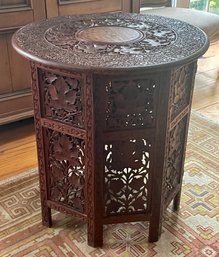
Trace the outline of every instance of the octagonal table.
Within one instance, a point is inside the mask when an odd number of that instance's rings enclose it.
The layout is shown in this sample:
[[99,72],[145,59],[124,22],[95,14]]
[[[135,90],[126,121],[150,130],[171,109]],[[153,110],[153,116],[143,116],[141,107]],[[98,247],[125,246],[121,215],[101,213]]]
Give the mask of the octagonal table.
[[16,50],[31,61],[33,97],[38,153],[43,225],[52,226],[51,209],[84,219],[88,225],[88,245],[101,246],[103,242],[103,224],[137,221],[149,221],[149,241],[157,241],[160,235],[163,213],[173,199],[173,210],[178,210],[179,206],[184,164],[186,142],[197,59],[204,54],[208,47],[208,39],[202,31],[195,27],[177,20],[156,16],[133,14],[116,13],[112,14],[98,14],[58,17],[33,23],[18,30],[13,37],[13,45]]

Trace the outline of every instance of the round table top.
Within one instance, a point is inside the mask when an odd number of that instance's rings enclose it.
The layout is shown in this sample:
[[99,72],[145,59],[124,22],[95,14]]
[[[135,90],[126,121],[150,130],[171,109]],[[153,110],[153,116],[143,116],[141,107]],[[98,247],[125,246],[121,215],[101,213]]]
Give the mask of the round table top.
[[12,42],[14,47],[18,52],[31,60],[44,64],[61,68],[96,71],[134,70],[163,68],[182,64],[196,59],[203,55],[209,46],[209,42],[205,33],[198,28],[178,20],[158,16],[123,13],[106,13],[104,14],[97,14],[66,16],[57,17],[32,23],[25,26],[19,30],[14,34]]

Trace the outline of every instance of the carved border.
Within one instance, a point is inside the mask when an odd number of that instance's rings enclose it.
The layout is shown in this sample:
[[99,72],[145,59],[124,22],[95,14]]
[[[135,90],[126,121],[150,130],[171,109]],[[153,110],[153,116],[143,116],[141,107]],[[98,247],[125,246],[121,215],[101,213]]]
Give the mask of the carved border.
[[47,179],[46,172],[45,155],[44,150],[43,131],[41,125],[41,115],[40,100],[40,96],[38,82],[38,76],[37,71],[38,73],[37,67],[35,63],[31,62],[31,72],[32,82],[33,104],[34,110],[35,126],[36,136],[37,148],[38,158],[39,174],[40,190],[41,202],[42,220],[43,224],[47,226],[51,226],[52,223],[51,218],[51,211],[49,207],[48,209],[47,202],[48,198]]
[[94,200],[94,182],[93,155],[92,155],[94,148],[94,144],[93,139],[94,141],[93,120],[93,94],[92,87],[93,85],[92,80],[92,76],[88,73],[85,78],[86,84],[84,91],[85,89],[85,105],[86,133],[85,153],[86,159],[85,158],[86,175],[87,173],[86,182],[86,193],[85,198],[87,203],[86,207],[86,211],[88,219],[88,225],[87,223],[88,229],[87,228],[88,237],[88,242],[92,242],[93,241],[95,225],[94,216],[94,207],[95,209]]
[[41,124],[42,126],[56,131],[70,135],[74,137],[76,137],[81,139],[85,139],[86,137],[85,131],[81,129],[72,127],[68,125],[60,123],[60,122],[55,121],[44,118],[41,119]]

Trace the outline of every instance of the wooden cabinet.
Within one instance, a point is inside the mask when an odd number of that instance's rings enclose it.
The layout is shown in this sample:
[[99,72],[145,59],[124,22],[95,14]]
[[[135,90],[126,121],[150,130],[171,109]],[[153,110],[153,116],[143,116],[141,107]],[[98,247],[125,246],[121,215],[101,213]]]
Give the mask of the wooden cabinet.
[[136,3],[140,0],[59,0],[0,0],[0,70],[0,74],[1,78],[0,83],[0,124],[6,123],[28,117],[33,116],[30,83],[30,71],[28,62],[15,52],[11,45],[11,37],[15,30],[29,23],[40,19],[63,15],[78,14],[102,12],[116,12],[120,11],[129,12],[136,11]]
[[29,63],[14,51],[11,45],[11,37],[15,30],[26,24],[46,17],[45,6],[43,1],[35,0],[0,0],[0,57],[1,55],[0,64],[0,74],[1,78],[0,83],[0,124],[8,123],[8,122],[31,116],[33,114],[30,87],[30,76]]
[[80,0],[82,1],[74,0],[56,0],[58,1],[50,0],[46,0],[47,12],[47,17],[51,17],[60,15],[81,14],[91,13],[106,12],[113,12],[118,11],[131,12],[132,8],[132,1],[128,0]]

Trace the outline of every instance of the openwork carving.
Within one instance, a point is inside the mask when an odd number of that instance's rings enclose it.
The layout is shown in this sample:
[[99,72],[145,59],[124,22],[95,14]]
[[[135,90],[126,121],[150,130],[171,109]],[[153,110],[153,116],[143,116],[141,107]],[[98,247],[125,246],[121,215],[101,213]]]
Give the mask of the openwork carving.
[[183,165],[184,151],[184,147],[186,128],[187,118],[185,117],[170,131],[168,147],[167,161],[166,170],[166,175],[164,185],[164,195],[165,193],[164,199],[167,199],[174,190],[181,182],[181,177],[183,170],[182,163]]
[[44,116],[56,120],[72,125],[82,128],[84,125],[84,118],[82,105],[83,99],[82,84],[81,80],[74,78],[63,76],[49,72],[50,71],[41,70],[40,73],[41,89],[45,91],[43,92],[44,98]]
[[154,126],[156,118],[156,99],[157,83],[152,79],[141,79],[137,80],[133,80],[111,81],[107,83],[106,88],[106,101],[107,105],[106,110],[106,125],[107,129],[115,129],[134,128],[149,127]]
[[191,92],[191,81],[193,73],[193,67],[190,66],[192,65],[186,65],[176,70],[172,73],[171,83],[171,87],[170,110],[170,115],[172,121],[188,104],[189,104]]
[[[95,19],[97,20],[89,19],[85,19],[67,23],[63,23],[48,29],[45,33],[45,39],[52,44],[63,49],[72,49],[79,52],[92,53],[101,52],[115,54],[141,54],[170,45],[176,40],[176,36],[175,32],[166,26],[150,22],[138,21],[131,19],[123,19],[108,17],[109,18]],[[114,30],[113,37],[106,42],[105,35],[107,29]],[[127,31],[126,26],[134,31],[130,34],[130,39],[131,40],[127,40],[128,31],[123,33],[121,32],[122,28]],[[94,28],[98,32],[93,31],[87,35],[86,31],[91,28]],[[138,35],[134,41],[131,35],[133,32]],[[120,38],[125,36],[124,41]]]
[[49,144],[48,149],[49,177],[50,200],[64,204],[71,207],[77,211],[84,212],[85,208],[85,167],[84,154],[85,148],[85,144],[84,140],[75,138],[49,129],[47,130],[48,144]]
[[151,145],[148,140],[142,139],[133,139],[133,140],[109,142],[105,145],[105,214],[108,215],[112,214],[131,213],[146,212],[148,205],[149,176],[150,164],[150,157]]

